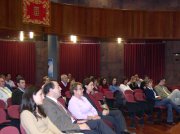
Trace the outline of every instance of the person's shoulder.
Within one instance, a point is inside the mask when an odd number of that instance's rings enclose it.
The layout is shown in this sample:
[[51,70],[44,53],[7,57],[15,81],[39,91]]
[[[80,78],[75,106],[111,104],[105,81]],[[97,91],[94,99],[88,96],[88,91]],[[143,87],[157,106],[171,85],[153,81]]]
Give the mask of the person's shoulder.
[[33,117],[35,115],[31,114],[33,113],[28,110],[23,110],[20,114],[20,118],[22,118]]

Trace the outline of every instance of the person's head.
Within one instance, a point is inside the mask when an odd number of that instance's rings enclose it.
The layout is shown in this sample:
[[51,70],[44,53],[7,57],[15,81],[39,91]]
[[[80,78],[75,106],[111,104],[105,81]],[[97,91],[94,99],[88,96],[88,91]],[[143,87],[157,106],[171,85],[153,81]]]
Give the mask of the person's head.
[[153,87],[153,81],[154,80],[150,79],[146,81],[145,82],[145,86],[148,87]]
[[50,82],[50,78],[48,76],[44,76],[43,79],[43,84],[45,84],[49,82]]
[[117,78],[113,77],[115,78],[112,78],[112,82],[111,80],[112,85],[117,86]]
[[25,89],[26,84],[25,79],[20,77],[20,78],[17,79],[17,84],[19,88],[24,89]]
[[149,76],[145,75],[144,77],[144,81],[145,81],[149,80]]
[[78,98],[82,96],[83,96],[83,92],[84,90],[81,83],[77,82],[76,82],[72,84],[70,88],[70,93],[74,96],[78,97]]
[[9,73],[7,73],[6,76],[5,76],[7,81],[11,80],[11,74]]
[[67,79],[71,79],[72,77],[73,76],[69,73],[67,77],[69,78]]
[[75,79],[76,78],[71,78],[70,85],[71,85],[76,82]]
[[4,87],[5,85],[5,79],[2,77],[0,77],[0,87]]
[[136,82],[136,77],[135,76],[131,76],[131,81],[130,79],[131,83],[133,82]]
[[62,74],[61,77],[61,81],[65,82],[63,83],[68,83],[68,76],[66,74]]
[[100,84],[101,86],[106,85],[107,85],[107,79],[104,77],[100,79]]
[[33,113],[36,118],[38,118],[39,117],[37,113],[37,112],[43,116],[44,117],[46,117],[46,115],[43,110],[41,106],[43,104],[44,96],[43,92],[41,88],[39,90],[38,88],[34,86],[29,86],[31,87],[28,87],[27,91],[26,89],[22,97],[21,108],[21,113],[23,110],[27,110]]
[[93,91],[94,85],[93,80],[89,78],[85,78],[87,79],[84,79],[83,84],[84,82],[84,86],[86,93],[89,93]]
[[99,82],[97,78],[95,77],[92,79],[91,78],[92,82],[93,80],[94,86],[99,86]]
[[159,83],[159,85],[163,86],[167,83],[166,82],[165,78],[161,78],[163,79],[160,79],[158,83]]
[[61,90],[62,90],[57,81],[51,81],[47,83],[42,87],[43,89],[44,94],[51,97],[55,99],[58,99],[61,95]]
[[121,84],[127,85],[128,82],[128,78],[123,78],[121,82]]

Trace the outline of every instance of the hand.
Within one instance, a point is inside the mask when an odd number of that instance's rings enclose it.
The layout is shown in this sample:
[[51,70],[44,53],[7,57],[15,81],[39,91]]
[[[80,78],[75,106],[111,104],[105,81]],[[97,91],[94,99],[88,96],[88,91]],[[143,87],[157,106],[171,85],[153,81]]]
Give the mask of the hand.
[[89,126],[85,123],[81,124],[78,124],[81,130],[90,130]]
[[103,110],[102,113],[104,115],[108,115],[109,114],[109,110]]
[[100,119],[100,116],[96,115],[97,116],[88,116],[87,119],[90,120],[95,120]]
[[79,120],[78,119],[77,124],[81,124],[87,122],[87,120]]

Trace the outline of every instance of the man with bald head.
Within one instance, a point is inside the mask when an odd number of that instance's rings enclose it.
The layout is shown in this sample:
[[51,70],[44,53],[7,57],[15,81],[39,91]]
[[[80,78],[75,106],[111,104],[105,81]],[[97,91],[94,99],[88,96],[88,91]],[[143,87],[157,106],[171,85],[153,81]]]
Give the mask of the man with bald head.
[[101,120],[92,120],[86,121],[88,120],[82,120],[78,121],[71,116],[70,112],[68,112],[64,106],[57,100],[61,95],[61,90],[62,90],[58,83],[55,81],[50,81],[50,82],[45,84],[42,88],[43,88],[43,91],[46,96],[44,100],[43,107],[46,114],[53,123],[62,131],[67,131],[65,132],[72,131],[77,131],[82,132],[86,134],[115,134],[115,132],[114,132]]

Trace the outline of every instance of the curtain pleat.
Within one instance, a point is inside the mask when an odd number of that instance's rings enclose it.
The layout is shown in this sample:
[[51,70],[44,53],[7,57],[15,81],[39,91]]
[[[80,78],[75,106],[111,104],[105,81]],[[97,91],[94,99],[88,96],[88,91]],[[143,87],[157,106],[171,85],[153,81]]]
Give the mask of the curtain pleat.
[[82,82],[82,80],[86,77],[91,75],[95,76],[99,76],[100,74],[100,45],[98,44],[60,44],[60,52],[59,56],[60,62],[60,66],[59,70],[60,74],[66,73],[65,74],[71,73],[73,77],[75,77],[76,80]]
[[145,44],[139,43],[141,44],[135,43],[128,43],[124,45],[124,70],[125,76],[130,77],[135,74],[139,74],[142,77],[144,77],[144,75],[148,75],[151,78],[156,82],[161,78],[164,77],[165,65],[165,59],[164,61],[165,55],[165,45],[162,43],[149,43]]
[[27,42],[9,41],[0,41],[0,58],[1,56],[0,63],[0,73],[11,73],[13,79],[15,80],[15,76],[18,74],[22,75],[28,83],[33,84],[35,84],[35,63],[36,63],[35,56],[35,43]]

